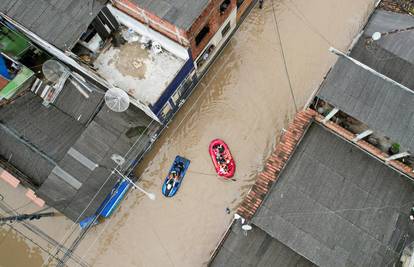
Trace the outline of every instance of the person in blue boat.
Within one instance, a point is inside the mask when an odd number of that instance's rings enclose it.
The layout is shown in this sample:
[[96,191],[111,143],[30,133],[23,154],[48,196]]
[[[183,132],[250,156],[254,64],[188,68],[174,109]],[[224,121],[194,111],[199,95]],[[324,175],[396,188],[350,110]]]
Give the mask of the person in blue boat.
[[171,171],[170,176],[169,174],[169,179],[173,179],[177,181],[179,180],[179,176],[176,171]]
[[181,174],[184,170],[184,164],[181,162],[180,162],[176,164],[176,170],[171,171],[170,176],[169,174],[169,179],[174,179],[175,181],[179,181]]

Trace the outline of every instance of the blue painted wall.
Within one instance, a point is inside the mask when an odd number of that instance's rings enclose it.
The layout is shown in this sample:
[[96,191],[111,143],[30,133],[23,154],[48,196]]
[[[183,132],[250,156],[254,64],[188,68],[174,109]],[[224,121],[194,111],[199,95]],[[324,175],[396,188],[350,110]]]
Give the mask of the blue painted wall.
[[159,114],[167,101],[168,101],[175,92],[180,85],[194,69],[194,65],[193,61],[190,57],[173,80],[168,86],[166,89],[157,101],[153,106],[150,106],[151,110],[159,117]]

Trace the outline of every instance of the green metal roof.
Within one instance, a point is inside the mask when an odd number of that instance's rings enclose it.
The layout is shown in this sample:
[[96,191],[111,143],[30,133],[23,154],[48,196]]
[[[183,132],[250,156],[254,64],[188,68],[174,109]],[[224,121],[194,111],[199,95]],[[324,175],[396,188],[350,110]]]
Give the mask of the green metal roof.
[[30,43],[24,36],[19,33],[8,28],[0,25],[0,50],[4,53],[8,54],[14,58],[19,59],[23,54],[31,45]]
[[16,76],[0,91],[0,100],[4,98],[6,99],[10,99],[13,95],[17,93],[28,80],[34,76],[34,72],[32,71],[28,68],[24,66],[22,66],[20,70]]

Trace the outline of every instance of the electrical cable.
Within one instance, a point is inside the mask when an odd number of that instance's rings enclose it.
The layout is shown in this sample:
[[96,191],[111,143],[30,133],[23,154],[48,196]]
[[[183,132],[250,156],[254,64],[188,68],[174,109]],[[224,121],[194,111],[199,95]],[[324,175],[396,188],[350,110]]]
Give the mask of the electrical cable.
[[292,0],[288,0],[294,7],[296,10],[300,15],[300,16],[293,11],[287,4],[282,1],[282,4],[288,8],[294,15],[303,21],[305,25],[309,28],[329,45],[332,47],[336,47],[335,46],[332,42],[330,42],[328,38],[327,38],[311,23],[299,8]]
[[[62,246],[64,246],[68,239],[72,236],[75,231],[74,226],[78,223],[80,219],[86,211],[88,209],[99,193],[110,179],[113,175],[112,172],[106,179],[104,182],[95,194],[94,196],[91,200],[86,207],[77,218],[72,225],[65,233],[62,239],[59,243]],[[152,120],[150,123],[141,134],[139,138],[136,141],[130,148],[126,153],[124,158],[126,158],[126,156],[133,148],[142,138],[146,132],[155,120]],[[48,265],[49,263],[50,257],[44,262],[44,266],[46,262]],[[117,168],[121,165],[116,164],[115,168]],[[96,217],[91,224],[92,224],[96,221],[97,217]],[[70,232],[68,231],[73,231],[68,235],[66,235]],[[57,250],[55,254],[56,255],[59,251]],[[57,249],[57,247],[56,246],[53,250]]]
[[[43,232],[35,226],[27,222],[23,221],[22,221],[17,222],[17,223],[33,233],[49,244],[53,246],[58,242]],[[0,208],[7,213],[5,214],[8,215],[18,215],[20,214],[15,211],[14,211],[11,205],[10,205],[5,201],[4,200],[4,196],[1,200],[2,195],[0,193]],[[81,262],[79,257],[75,254],[74,254],[70,256],[76,263],[83,267],[87,267],[88,265],[87,263]],[[37,212],[41,212],[51,208],[52,207],[46,207],[42,209]],[[67,252],[67,249],[61,245],[59,246],[62,248],[60,251],[66,250]],[[0,225],[7,224],[7,222],[3,223],[0,224]]]
[[[59,246],[64,246],[64,245],[74,232],[76,230],[72,230],[72,229],[78,222],[81,217],[95,199],[96,197],[103,188],[106,183],[108,182],[112,175],[111,173],[102,185],[98,190],[92,199],[88,204],[87,206],[78,217],[71,227],[66,231],[64,236],[60,243],[51,250],[53,250],[57,249],[58,251],[57,250],[55,254],[56,256],[59,251]],[[149,125],[148,125],[140,136],[136,141],[130,148],[126,153],[124,158],[126,158],[134,147],[146,132],[155,120],[152,120]],[[50,255],[43,264],[43,266],[46,262],[49,263],[50,259]],[[18,34],[22,34],[14,29],[10,29],[12,31]],[[1,25],[2,24],[9,29],[4,22],[0,20]],[[69,231],[73,231],[67,237],[66,239],[66,236]],[[119,165],[115,167],[116,168],[120,167],[119,166]]]
[[[200,94],[192,104],[189,109],[180,122],[176,127],[171,135],[173,135],[174,137],[175,132],[176,132],[195,106],[201,98],[208,90],[205,89],[208,88],[212,81],[214,81],[216,76],[220,73],[221,73],[220,70],[226,66],[226,63],[230,60],[231,56],[232,55],[228,56],[225,62],[221,65],[219,70],[215,72],[213,76],[208,83],[204,86],[203,90]],[[99,233],[97,237],[92,243],[86,250],[87,251],[88,251],[95,245],[96,241],[100,238],[107,227],[104,227],[100,234]],[[81,258],[83,259],[86,255],[85,253]],[[109,225],[112,221],[110,221],[106,223]],[[198,86],[198,85],[199,84],[195,85]]]
[[276,12],[274,6],[273,0],[271,0],[271,4],[273,13],[274,23],[276,31],[278,38],[276,39],[278,39],[281,50],[281,54],[284,66],[284,68],[287,78],[289,86],[289,88],[296,112],[298,112],[298,105],[297,105],[291,81],[290,76],[288,69],[284,51],[283,45],[281,37],[277,20],[276,16]]

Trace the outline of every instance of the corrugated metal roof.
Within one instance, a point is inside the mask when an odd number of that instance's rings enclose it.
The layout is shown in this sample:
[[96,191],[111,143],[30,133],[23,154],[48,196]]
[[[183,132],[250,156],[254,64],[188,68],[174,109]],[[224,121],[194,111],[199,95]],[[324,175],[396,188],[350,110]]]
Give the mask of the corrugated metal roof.
[[279,241],[275,239],[259,228],[253,225],[253,229],[246,233],[241,228],[240,222],[235,222],[232,226],[229,233],[220,250],[209,266],[225,267],[254,266],[262,266],[305,267],[311,267],[316,266]]
[[[65,181],[64,177],[58,177],[53,171],[39,189],[39,196],[44,196],[48,203],[55,206],[60,206],[60,211],[73,220],[76,220],[81,213],[87,208],[86,212],[82,214],[81,219],[91,215],[96,211],[104,199],[111,190],[119,177],[112,175],[108,182],[104,183],[111,174],[111,168],[115,167],[115,163],[110,159],[113,154],[124,155],[140,136],[136,136],[129,138],[124,134],[131,128],[138,126],[144,126],[148,124],[150,120],[143,112],[132,106],[127,111],[120,113],[113,112],[104,105],[100,111],[73,145],[70,150],[75,150],[83,157],[77,158],[69,151],[57,165],[82,184],[79,190],[74,190],[74,186]],[[99,167],[93,168],[89,168],[82,162],[82,158],[87,158],[88,162],[97,164]],[[140,140],[141,143],[150,143],[149,136],[144,135]],[[93,198],[103,184],[103,189],[99,191],[97,198]]]
[[352,62],[344,58],[340,58],[332,69],[320,90],[318,96],[351,116],[356,118],[369,126],[370,128],[387,136],[392,140],[401,144],[402,149],[407,150],[414,151],[414,92],[407,91],[396,85],[386,81]]
[[414,26],[414,17],[409,15],[391,12],[383,10],[377,9],[372,16],[366,26],[364,31],[364,35],[371,37],[374,32],[378,32],[382,33],[391,32],[396,30],[405,29]]
[[83,124],[85,124],[94,116],[101,104],[103,104],[103,93],[90,93],[87,100],[74,86],[71,82],[67,81],[63,89],[58,96],[54,104],[56,107],[72,117],[76,120]]
[[[0,121],[6,128],[0,126],[0,155],[29,177],[39,187],[36,193],[50,205],[56,208],[71,219],[75,221],[92,200],[86,212],[82,215],[81,219],[94,213],[115,184],[119,177],[111,177],[93,201],[93,197],[109,176],[115,164],[111,159],[112,154],[124,155],[140,136],[138,135],[127,137],[125,133],[133,127],[149,125],[150,118],[137,108],[131,105],[127,112],[117,113],[109,110],[105,105],[100,106],[102,94],[91,94],[87,101],[68,83],[59,97],[57,105],[43,106],[41,98],[30,91],[0,109]],[[150,140],[149,136],[143,135],[137,149],[145,149]],[[132,160],[138,151],[134,151],[127,159],[128,164]],[[96,110],[93,120],[87,125],[85,123]],[[97,164],[101,167],[93,168],[92,164]],[[88,165],[83,162],[86,157]],[[82,119],[76,120],[80,114]]]
[[380,40],[374,42],[376,45],[388,51],[397,57],[399,57],[413,64],[414,64],[414,28],[414,17],[409,15],[401,14],[380,10],[376,11],[367,25],[363,35],[366,37],[371,37],[374,32],[381,32],[383,35]]
[[140,7],[151,12],[161,18],[182,29],[187,30],[191,27],[193,23],[201,14],[210,1],[211,0],[130,0],[135,3]]
[[413,240],[413,232],[409,224],[408,214],[414,199],[414,185],[404,177],[317,124],[312,124],[299,146],[253,219],[251,223],[282,243],[319,266],[387,266],[399,259],[399,254],[406,244]]
[[[400,87],[379,77],[346,59],[340,58],[331,71],[318,92],[318,96],[341,110],[366,124],[375,131],[390,137],[393,142],[400,143],[403,150],[414,151],[414,101],[414,92],[407,91]],[[352,50],[350,56],[384,75],[409,88],[414,90],[414,30],[405,30],[414,26],[414,17],[378,10],[367,25],[365,33],[356,44]],[[402,32],[386,34],[378,41],[374,41],[370,38],[373,32],[378,31],[382,33],[392,32],[396,30],[402,30]]]
[[34,1],[30,0],[2,0],[0,3],[0,11],[21,24],[48,42],[63,50],[70,50],[85,31],[89,25],[103,7],[107,1],[105,0],[38,0]]

